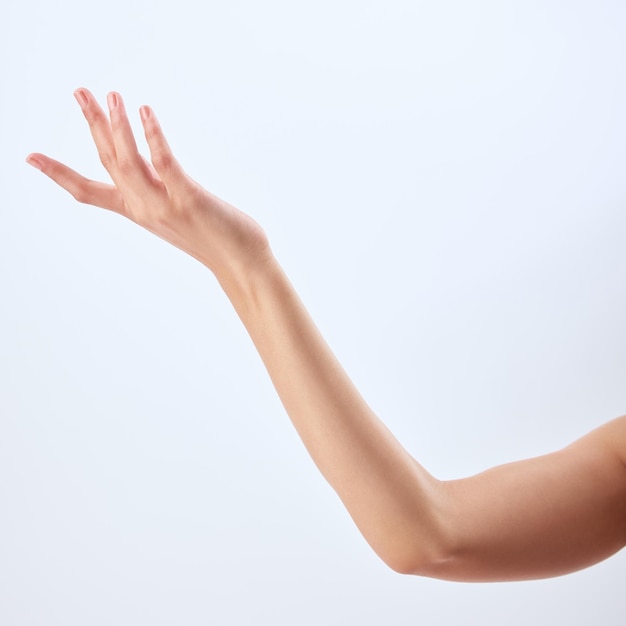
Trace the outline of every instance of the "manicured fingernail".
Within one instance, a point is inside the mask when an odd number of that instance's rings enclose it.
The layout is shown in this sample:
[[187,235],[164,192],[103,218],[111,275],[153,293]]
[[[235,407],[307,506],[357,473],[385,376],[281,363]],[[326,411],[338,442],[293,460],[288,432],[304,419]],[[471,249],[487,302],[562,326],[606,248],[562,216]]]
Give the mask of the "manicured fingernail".
[[111,109],[112,110],[118,107],[119,102],[119,98],[117,93],[113,92],[110,92],[107,97],[107,102],[110,110]]
[[41,171],[43,169],[43,165],[42,162],[35,157],[29,155],[26,160],[27,163],[32,166]]
[[81,108],[85,108],[87,106],[88,102],[88,98],[84,90],[79,89],[74,92],[74,96]]
[[144,122],[150,117],[151,113],[149,106],[144,105],[140,107],[140,116],[142,121]]

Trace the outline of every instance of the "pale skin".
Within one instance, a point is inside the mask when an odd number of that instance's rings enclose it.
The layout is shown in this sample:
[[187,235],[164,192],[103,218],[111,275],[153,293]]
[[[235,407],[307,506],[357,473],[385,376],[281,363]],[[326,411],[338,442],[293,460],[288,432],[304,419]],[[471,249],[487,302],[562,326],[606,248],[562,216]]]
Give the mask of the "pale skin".
[[187,175],[173,155],[151,108],[141,106],[140,115],[150,152],[150,161],[139,155],[121,96],[114,92],[108,95],[108,113],[103,110],[89,91],[81,88],[75,92],[102,161],[114,184],[90,181],[65,165],[36,152],[26,159],[66,190],[78,201],[118,212],[193,256],[214,273],[251,337],[290,418],[318,468],[338,494],[365,539],[386,564],[398,572],[459,581],[495,581],[530,579],[562,575],[597,563],[621,549],[626,544],[626,416],[615,419],[563,449],[544,456],[496,467],[472,477],[448,481],[434,479],[403,447],[367,405],[323,339],[272,252],[264,230],[248,216],[204,189]]

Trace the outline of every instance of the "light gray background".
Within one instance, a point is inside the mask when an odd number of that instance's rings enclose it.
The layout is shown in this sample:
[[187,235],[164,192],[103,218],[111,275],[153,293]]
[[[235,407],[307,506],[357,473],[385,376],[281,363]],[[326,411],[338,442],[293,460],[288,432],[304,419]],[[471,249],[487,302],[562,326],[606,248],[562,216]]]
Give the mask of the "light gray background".
[[207,188],[250,214],[266,228],[277,255],[333,348],[375,410],[414,455],[440,479],[473,474],[495,464],[551,451],[626,411],[626,210],[626,5],[621,1],[410,1],[226,2],[113,0],[107,3],[8,0],[0,12],[0,173],[2,194],[0,260],[0,617],[2,625],[321,624],[624,624],[624,554],[568,577],[527,583],[480,585],[449,583],[393,574],[375,557],[303,450],[241,325],[211,274],[192,258],[114,214],[83,206],[23,162],[29,151],[46,152],[94,178],[105,178],[72,90],[85,85],[102,101],[109,90],[121,91],[138,130],[138,106],[152,104],[183,166]]

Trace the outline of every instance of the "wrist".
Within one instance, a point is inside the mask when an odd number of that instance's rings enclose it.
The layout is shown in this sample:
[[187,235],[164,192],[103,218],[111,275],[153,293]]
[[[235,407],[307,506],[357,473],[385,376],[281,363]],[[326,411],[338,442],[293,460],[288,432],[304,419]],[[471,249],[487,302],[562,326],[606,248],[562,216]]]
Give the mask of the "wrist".
[[278,262],[274,256],[268,243],[264,248],[253,255],[231,259],[230,262],[217,269],[211,268],[220,285],[240,314],[242,307],[246,309],[258,302],[261,294],[268,286],[284,275]]

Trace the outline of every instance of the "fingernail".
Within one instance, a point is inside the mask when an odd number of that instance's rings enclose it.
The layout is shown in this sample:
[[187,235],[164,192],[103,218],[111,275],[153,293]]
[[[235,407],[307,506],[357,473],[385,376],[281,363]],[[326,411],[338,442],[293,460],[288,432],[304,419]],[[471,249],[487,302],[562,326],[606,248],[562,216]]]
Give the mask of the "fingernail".
[[84,90],[79,89],[74,92],[74,96],[81,108],[85,108],[87,106],[88,102],[88,98]]
[[29,155],[26,159],[26,162],[30,165],[41,171],[42,171],[43,167],[43,166],[42,162],[35,157]]
[[117,93],[113,92],[110,92],[107,97],[107,102],[110,110],[111,109],[112,110],[118,107],[119,102],[119,98]]
[[141,120],[145,122],[150,116],[151,112],[149,107],[145,105],[144,105],[140,107],[140,114]]

